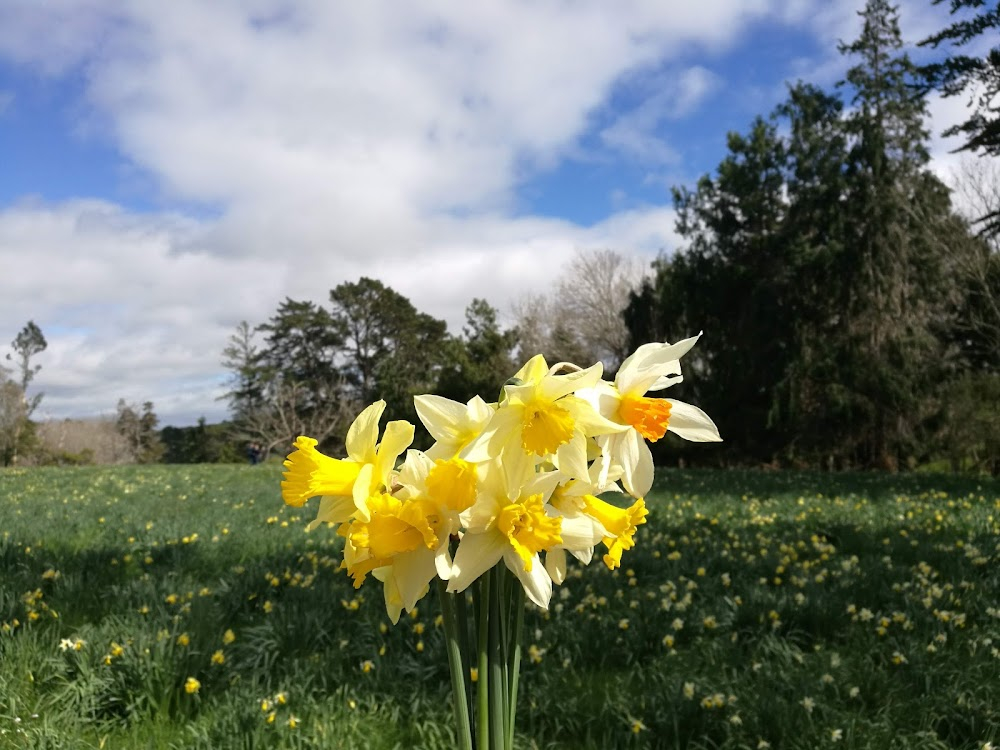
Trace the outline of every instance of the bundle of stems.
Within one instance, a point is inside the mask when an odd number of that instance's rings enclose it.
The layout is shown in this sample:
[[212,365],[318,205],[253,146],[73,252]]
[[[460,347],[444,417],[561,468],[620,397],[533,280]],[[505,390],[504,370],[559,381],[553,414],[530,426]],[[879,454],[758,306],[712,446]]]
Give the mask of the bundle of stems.
[[501,561],[472,584],[472,618],[465,593],[447,593],[447,582],[439,581],[438,588],[446,640],[459,750],[513,750],[525,600],[525,593],[521,584]]

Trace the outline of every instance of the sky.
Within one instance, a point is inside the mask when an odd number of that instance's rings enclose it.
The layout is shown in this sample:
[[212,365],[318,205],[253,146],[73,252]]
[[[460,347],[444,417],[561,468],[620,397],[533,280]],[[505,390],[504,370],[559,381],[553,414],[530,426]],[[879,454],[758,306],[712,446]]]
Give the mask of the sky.
[[[508,321],[513,302],[525,294],[546,292],[578,252],[609,248],[649,261],[678,247],[669,187],[692,184],[724,157],[727,131],[745,132],[755,115],[769,113],[798,78],[831,89],[848,67],[836,44],[857,38],[862,0],[618,0],[383,1],[277,0],[0,0],[0,354],[30,319],[49,341],[31,392],[45,392],[36,419],[113,415],[117,401],[152,401],[163,425],[225,419],[223,349],[240,320],[262,324],[286,297],[325,304],[333,287],[365,276],[377,278],[459,333],[470,300],[485,297]],[[937,133],[961,118],[963,101],[933,99],[931,106],[933,168],[947,179],[958,159]],[[900,2],[903,38],[917,41],[947,24],[947,9],[923,0]]]

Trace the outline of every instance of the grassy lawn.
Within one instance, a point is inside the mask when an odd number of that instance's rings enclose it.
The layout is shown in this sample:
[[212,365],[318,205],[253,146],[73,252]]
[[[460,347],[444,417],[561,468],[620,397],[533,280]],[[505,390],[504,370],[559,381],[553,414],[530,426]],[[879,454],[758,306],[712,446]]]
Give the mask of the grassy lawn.
[[[521,685],[518,733],[523,748],[979,748],[1000,738],[1000,483],[941,475],[901,476],[659,470],[650,513],[621,569],[610,573],[600,561],[573,568],[547,614],[532,608],[526,618],[527,651]],[[279,467],[271,465],[0,470],[0,748],[448,748],[453,745],[446,664],[433,594],[394,627],[388,622],[376,580],[355,591],[339,566],[339,543],[332,530],[303,531],[316,510],[284,508],[279,497]]]

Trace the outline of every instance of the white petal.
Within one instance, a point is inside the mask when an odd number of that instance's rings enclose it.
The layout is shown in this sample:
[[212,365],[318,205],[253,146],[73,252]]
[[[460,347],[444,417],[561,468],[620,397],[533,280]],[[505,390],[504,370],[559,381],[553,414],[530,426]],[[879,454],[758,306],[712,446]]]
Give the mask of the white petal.
[[520,380],[525,383],[537,383],[547,373],[549,368],[543,356],[539,354],[534,356],[518,370],[513,377]]
[[397,476],[398,482],[406,487],[418,489],[424,486],[427,475],[434,466],[434,462],[426,453],[413,449],[409,449]]
[[[595,409],[586,400],[570,396],[558,403],[565,406],[573,417],[576,429],[589,437],[618,432],[623,432],[630,429],[629,425],[619,423],[614,421]],[[614,408],[612,414],[617,414],[621,399],[613,398]]]
[[588,478],[587,452],[586,439],[581,432],[575,431],[570,441],[560,446],[557,450],[557,459],[555,463],[561,472],[574,478]]
[[402,601],[391,566],[379,568],[372,571],[373,576],[378,580],[383,581],[383,586],[384,598],[388,616],[393,624],[397,624],[402,610]]
[[516,406],[503,406],[495,412],[479,436],[468,445],[461,453],[462,459],[475,463],[487,460],[498,455],[506,443],[513,440],[520,444],[520,436],[515,434],[521,427],[523,418],[523,408]]
[[639,461],[639,443],[643,440],[634,429],[622,435],[621,439],[617,446],[619,452],[611,458],[620,462],[622,473],[621,480],[627,492],[633,495],[634,477]]
[[567,567],[566,554],[565,550],[556,548],[551,550],[546,553],[545,562],[545,567],[553,583],[558,585],[563,583],[565,579]]
[[372,493],[372,486],[374,479],[374,465],[370,463],[365,463],[361,468],[353,486],[353,498],[358,517],[363,521],[367,522],[371,520],[370,512],[367,506],[367,501]]
[[651,488],[654,475],[654,466],[652,456],[648,445],[640,436],[636,435],[638,461],[633,471],[632,478],[632,488],[629,493],[636,498],[644,498]]
[[700,337],[700,332],[698,335],[672,344],[660,343],[652,343],[641,346],[623,362],[616,376],[615,383],[622,394],[633,392],[644,393],[664,375],[676,375],[680,373],[678,360],[693,347]]
[[430,394],[414,396],[414,404],[418,417],[431,435],[436,441],[451,442],[457,442],[460,438],[467,416],[467,407],[463,404],[437,395]]
[[653,479],[654,469],[653,461],[648,445],[635,430],[631,430],[622,441],[621,465],[622,471],[621,481],[627,492],[635,498],[644,497],[651,487]]
[[444,540],[436,552],[434,558],[434,562],[438,577],[447,582],[451,578],[453,571],[453,564],[447,540]]
[[504,562],[507,566],[518,578],[524,588],[527,598],[543,609],[547,609],[552,592],[552,580],[549,576],[537,553],[532,558],[531,571],[526,570],[523,562],[519,555],[508,545],[503,555]]
[[716,426],[709,416],[697,407],[680,401],[667,399],[671,405],[671,410],[668,425],[668,430],[687,440],[697,442],[721,442],[722,439]]
[[580,389],[593,388],[600,381],[603,374],[603,363],[597,363],[586,369],[562,375],[549,376],[544,378],[539,385],[538,392],[542,398],[553,401]]
[[535,467],[537,463],[537,457],[524,451],[520,441],[511,441],[504,449],[500,460],[506,496],[512,500],[519,498],[526,483],[535,476]]
[[662,390],[666,388],[683,382],[684,378],[679,374],[665,375],[661,377],[654,383],[647,388],[647,392]]
[[478,395],[471,398],[467,403],[467,418],[471,423],[483,425],[491,418],[495,410],[495,406],[492,406]]
[[495,565],[504,555],[505,550],[510,548],[506,536],[492,531],[480,534],[467,533],[459,544],[452,567],[452,573],[447,590],[452,593],[463,591],[484,573]]
[[561,547],[573,551],[578,550],[591,549],[607,535],[604,526],[586,514],[582,514],[572,518],[564,516],[562,518],[560,535],[562,539]]

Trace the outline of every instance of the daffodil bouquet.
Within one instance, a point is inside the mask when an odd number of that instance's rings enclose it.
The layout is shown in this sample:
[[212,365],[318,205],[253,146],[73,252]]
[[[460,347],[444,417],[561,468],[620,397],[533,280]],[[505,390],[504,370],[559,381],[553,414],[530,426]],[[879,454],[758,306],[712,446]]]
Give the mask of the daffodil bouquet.
[[[613,382],[604,381],[601,363],[585,368],[565,362],[550,367],[541,355],[532,358],[502,386],[497,403],[488,403],[478,396],[464,404],[434,395],[415,396],[416,413],[435,442],[427,451],[409,450],[415,427],[407,421],[388,421],[379,440],[379,424],[386,405],[381,400],[362,410],[345,437],[347,458],[332,458],[316,451],[317,441],[302,435],[286,461],[282,492],[285,503],[299,508],[315,495],[321,498],[317,515],[307,529],[333,523],[344,540],[343,567],[359,588],[370,574],[382,583],[387,614],[395,624],[403,610],[411,611],[436,580],[443,616],[460,747],[496,750],[512,748],[525,600],[547,609],[554,587],[566,578],[567,553],[587,565],[598,546],[604,546],[603,562],[615,570],[647,515],[644,499],[653,482],[653,461],[646,441],[657,441],[669,431],[691,441],[720,441],[717,427],[702,410],[680,401],[645,395],[682,381],[680,359],[698,340],[695,336],[674,344],[646,343],[622,363]],[[600,499],[601,494],[625,491],[631,498],[626,507]],[[466,594],[472,590],[471,614]]]

